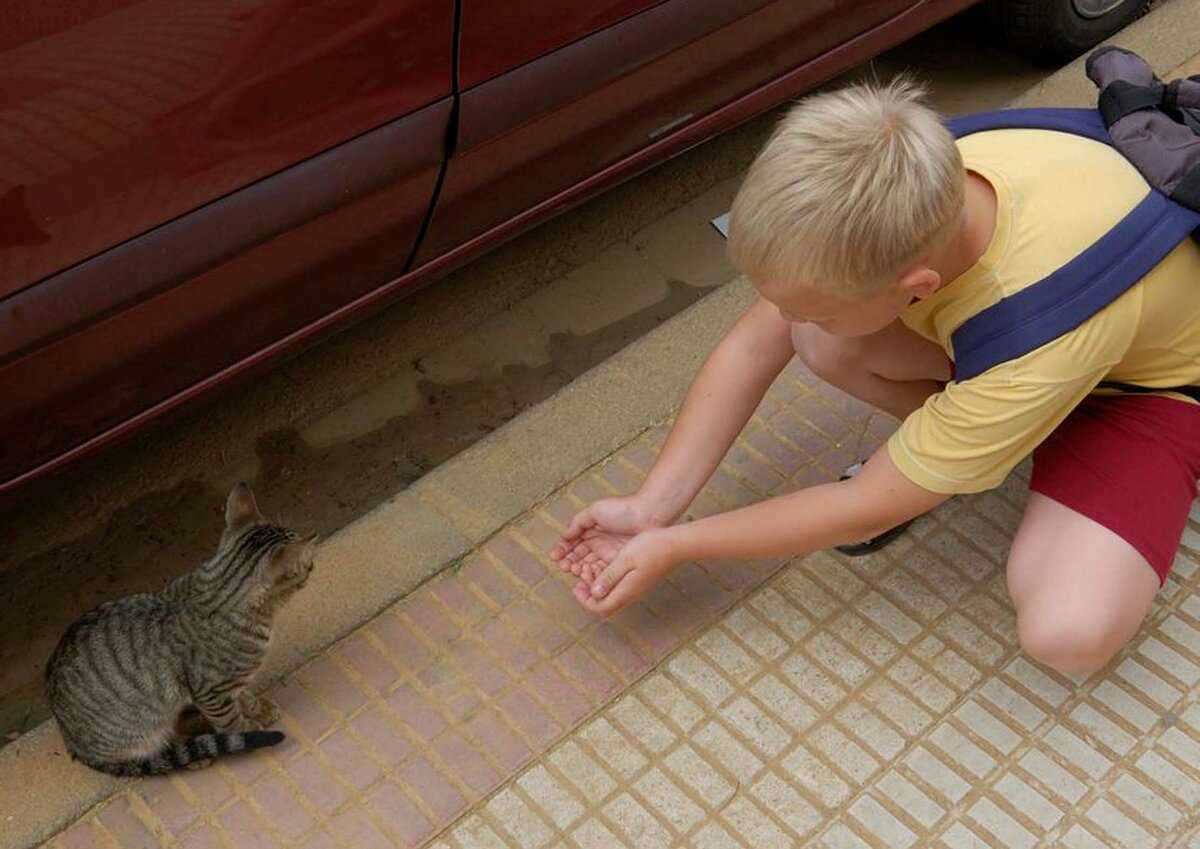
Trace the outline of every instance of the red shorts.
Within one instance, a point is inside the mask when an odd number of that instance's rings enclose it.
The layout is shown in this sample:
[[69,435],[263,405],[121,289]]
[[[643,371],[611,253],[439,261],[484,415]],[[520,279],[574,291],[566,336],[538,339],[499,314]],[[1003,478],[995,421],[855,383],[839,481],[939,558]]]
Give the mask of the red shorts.
[[1164,581],[1173,563],[1200,478],[1200,406],[1160,396],[1140,395],[1088,396],[1035,451],[1031,488],[1114,531],[1141,553]]

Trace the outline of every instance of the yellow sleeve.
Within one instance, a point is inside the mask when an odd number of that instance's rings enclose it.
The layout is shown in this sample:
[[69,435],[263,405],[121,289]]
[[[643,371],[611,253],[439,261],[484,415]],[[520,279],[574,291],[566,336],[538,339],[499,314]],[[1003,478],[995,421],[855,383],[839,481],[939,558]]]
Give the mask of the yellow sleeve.
[[1049,383],[1024,380],[1017,382],[1001,367],[962,383],[953,383],[927,400],[924,406],[910,415],[887,442],[892,461],[908,479],[929,491],[946,494],[981,492],[998,486],[1014,468],[1042,442],[1101,379],[1100,374],[1066,383]]
[[999,485],[1017,464],[1032,452],[1109,372],[1127,341],[1127,333],[1112,332],[1111,322],[1121,310],[1107,310],[1106,321],[1093,321],[1022,358],[1000,365],[963,383],[952,383],[908,417],[888,441],[889,456],[904,475],[919,486],[941,494],[981,492]]

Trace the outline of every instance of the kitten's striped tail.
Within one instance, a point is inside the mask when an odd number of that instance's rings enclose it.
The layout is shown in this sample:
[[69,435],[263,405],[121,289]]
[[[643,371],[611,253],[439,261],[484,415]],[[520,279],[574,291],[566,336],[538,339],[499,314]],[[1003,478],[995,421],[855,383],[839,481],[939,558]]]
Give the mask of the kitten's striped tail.
[[277,745],[284,739],[284,734],[277,731],[253,731],[234,733],[203,734],[170,743],[156,755],[144,759],[118,762],[96,763],[89,762],[88,765],[100,771],[119,776],[146,776],[162,774],[184,767],[191,763],[233,753]]

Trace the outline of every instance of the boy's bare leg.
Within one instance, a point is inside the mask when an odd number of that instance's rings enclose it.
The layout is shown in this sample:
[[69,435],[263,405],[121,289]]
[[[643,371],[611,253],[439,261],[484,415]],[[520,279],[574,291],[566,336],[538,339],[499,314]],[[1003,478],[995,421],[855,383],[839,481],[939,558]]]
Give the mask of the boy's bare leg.
[[940,383],[950,379],[950,362],[941,347],[919,336],[897,320],[882,331],[864,337],[841,337],[832,335],[811,324],[796,325],[793,330],[793,342],[798,355],[818,377],[857,398],[899,419],[903,419],[920,407],[929,396],[940,390]]
[[1026,654],[1066,675],[1089,675],[1101,669],[1137,632],[1159,587],[1158,575],[1137,550],[1117,534],[1089,518],[1040,493],[1032,492],[1010,552],[1007,567],[1008,589],[1017,611],[1019,641]]

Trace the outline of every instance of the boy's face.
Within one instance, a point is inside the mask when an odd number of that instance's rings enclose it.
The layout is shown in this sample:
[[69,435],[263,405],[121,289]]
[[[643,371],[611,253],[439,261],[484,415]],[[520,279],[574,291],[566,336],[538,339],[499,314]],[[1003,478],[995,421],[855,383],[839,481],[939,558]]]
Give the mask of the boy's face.
[[907,288],[898,282],[890,285],[877,294],[861,300],[847,300],[817,291],[811,287],[757,284],[756,288],[762,297],[776,306],[785,320],[795,323],[809,323],[832,335],[846,337],[865,336],[882,330],[895,321],[914,296]]

